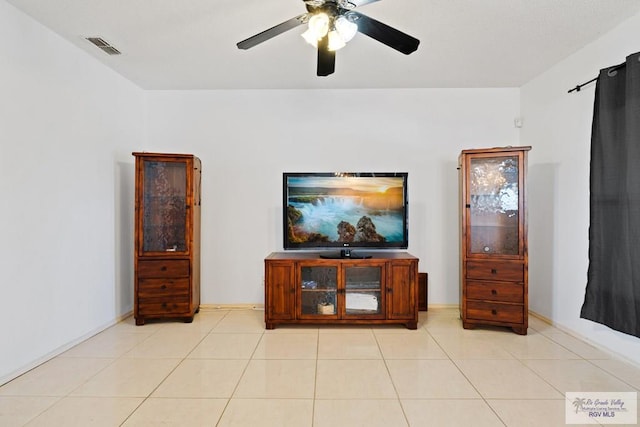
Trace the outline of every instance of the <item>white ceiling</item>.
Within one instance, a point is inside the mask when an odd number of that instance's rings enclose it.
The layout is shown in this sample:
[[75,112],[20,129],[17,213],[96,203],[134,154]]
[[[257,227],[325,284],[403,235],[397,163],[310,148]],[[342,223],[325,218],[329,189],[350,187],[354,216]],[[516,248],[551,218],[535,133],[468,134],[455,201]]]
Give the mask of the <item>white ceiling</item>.
[[[361,34],[336,54],[336,73],[326,77],[316,77],[316,51],[300,37],[303,25],[246,51],[237,49],[237,42],[306,11],[302,0],[6,0],[141,87],[147,89],[278,89],[325,88],[518,87],[640,11],[640,0],[385,0],[359,7],[358,11],[420,39],[419,50],[408,57]],[[98,35],[123,52],[118,56],[108,56],[83,38]]]

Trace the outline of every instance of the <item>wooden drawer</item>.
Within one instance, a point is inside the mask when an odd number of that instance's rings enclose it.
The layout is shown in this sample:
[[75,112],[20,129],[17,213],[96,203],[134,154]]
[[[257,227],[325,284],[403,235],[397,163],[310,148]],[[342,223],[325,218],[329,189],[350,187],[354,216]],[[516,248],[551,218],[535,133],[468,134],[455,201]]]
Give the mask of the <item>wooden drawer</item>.
[[152,278],[175,277],[189,277],[189,260],[139,260],[137,266],[138,267],[137,272],[138,278]]
[[172,301],[147,302],[138,304],[138,315],[147,315],[152,316],[156,315],[177,314],[182,314],[189,315],[189,301],[180,301],[170,300]]
[[522,324],[524,319],[523,305],[513,304],[507,304],[476,301],[467,301],[466,308],[466,317],[470,319]]
[[138,297],[156,297],[179,296],[189,296],[189,278],[169,279],[153,278],[155,279],[139,279],[138,284]]
[[466,286],[466,298],[479,300],[524,303],[524,296],[523,285],[517,282],[511,283],[481,282],[471,281],[467,281]]
[[466,266],[466,277],[470,279],[492,280],[503,281],[524,282],[524,265],[522,262],[494,261],[467,261]]

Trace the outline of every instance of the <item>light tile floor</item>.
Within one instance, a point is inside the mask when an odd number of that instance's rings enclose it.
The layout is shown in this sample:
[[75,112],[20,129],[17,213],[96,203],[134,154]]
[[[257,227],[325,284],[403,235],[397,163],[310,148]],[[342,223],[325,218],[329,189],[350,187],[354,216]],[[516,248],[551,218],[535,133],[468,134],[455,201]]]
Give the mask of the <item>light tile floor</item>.
[[158,322],[136,327],[131,317],[16,379],[0,387],[0,427],[19,426],[184,426],[319,427],[364,426],[368,427],[435,426],[565,426],[565,391],[640,391],[640,370],[531,316],[528,336],[519,336],[504,328],[462,329],[456,308],[434,308],[420,314],[419,328],[414,332],[399,326],[366,327],[308,326],[282,326],[267,332],[264,327],[262,310],[201,310],[192,323]]

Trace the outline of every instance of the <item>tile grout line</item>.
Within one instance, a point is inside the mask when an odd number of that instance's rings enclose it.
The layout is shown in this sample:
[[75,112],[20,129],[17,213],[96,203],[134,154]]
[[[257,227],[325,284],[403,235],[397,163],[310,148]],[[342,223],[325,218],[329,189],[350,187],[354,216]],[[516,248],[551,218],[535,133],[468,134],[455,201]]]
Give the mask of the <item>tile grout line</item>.
[[396,385],[391,374],[387,361],[378,339],[378,334],[376,334],[375,329],[372,329],[374,338],[378,347],[383,362],[388,376],[393,388],[396,395],[396,399],[397,401],[407,426],[407,427],[411,426],[399,393]]
[[314,427],[315,423],[316,402],[317,398],[318,371],[319,354],[320,346],[320,333],[319,328],[316,332],[316,350],[315,365],[314,386],[314,390],[312,403],[311,420],[311,427]]
[[[585,352],[579,353],[572,350],[568,347],[560,342],[556,341],[553,333],[544,333],[534,327],[530,327],[530,332],[536,332],[542,338],[557,345],[558,349],[548,348],[549,352],[540,353],[540,351],[527,352],[526,348],[522,348],[511,340],[497,339],[493,345],[503,350],[521,365],[525,366],[527,370],[533,373],[535,377],[541,380],[552,389],[564,395],[558,388],[545,379],[542,375],[545,375],[552,381],[556,381],[556,376],[547,375],[547,365],[541,362],[547,361],[550,363],[554,361],[559,361],[558,367],[562,368],[562,362],[575,362],[577,367],[581,363],[585,362],[608,379],[616,380],[623,384],[625,384],[635,391],[640,391],[640,388],[634,386],[631,382],[627,382],[624,378],[631,379],[630,374],[624,375],[627,371],[622,369],[623,365],[604,365],[613,368],[611,372],[607,368],[596,365],[600,360],[617,361],[625,365],[625,361],[612,356],[605,359],[589,358],[581,354],[587,355],[591,353]],[[195,336],[191,337],[188,341],[197,341],[184,355],[173,358],[178,362],[168,373],[158,380],[154,388],[144,396],[119,396],[118,392],[110,393],[114,396],[91,396],[92,392],[85,396],[81,395],[73,396],[76,392],[119,361],[132,358],[125,356],[132,352],[135,348],[142,345],[150,339],[158,334],[162,335],[163,331],[173,332],[172,328],[166,328],[164,324],[158,328],[154,328],[150,334],[144,337],[141,341],[134,344],[133,346],[122,352],[118,351],[116,352],[112,351],[109,353],[117,356],[113,357],[80,357],[83,359],[108,359],[109,361],[105,366],[98,368],[98,370],[81,381],[74,387],[70,387],[68,392],[63,395],[49,397],[55,400],[43,409],[38,409],[36,415],[30,415],[29,419],[25,421],[27,423],[32,422],[57,405],[64,399],[71,398],[91,398],[106,399],[134,397],[141,400],[134,409],[129,409],[128,415],[122,414],[123,418],[119,425],[121,426],[131,421],[136,413],[140,413],[140,409],[145,403],[152,399],[152,396],[182,364],[189,360],[196,360],[189,357],[195,354],[195,349],[202,344],[207,337],[215,333],[215,329],[220,326],[221,322],[225,319],[229,317],[230,312],[225,312],[223,316],[219,319],[214,318],[215,322],[211,328],[208,328],[209,322],[198,325],[197,331],[204,333],[199,337]],[[442,351],[444,358],[440,357],[441,360],[447,360],[454,365],[456,369],[478,394],[479,398],[468,399],[464,398],[432,398],[424,397],[408,398],[405,400],[429,400],[433,401],[442,400],[472,400],[477,401],[482,400],[488,408],[504,426],[506,423],[500,416],[497,411],[489,402],[496,401],[498,410],[507,403],[497,403],[497,401],[509,401],[513,400],[534,401],[542,401],[551,400],[566,401],[566,398],[560,399],[547,398],[543,397],[533,398],[522,398],[518,399],[507,394],[502,398],[496,398],[486,397],[481,394],[479,390],[462,371],[458,363],[462,363],[465,359],[454,360],[452,357],[456,352],[449,354],[444,348],[436,336],[440,337],[446,343],[445,337],[450,334],[440,327],[446,325],[440,321],[444,321],[449,324],[453,325],[453,318],[448,315],[443,317],[437,316],[429,316],[437,321],[431,324],[425,316],[419,324],[419,333],[431,338],[436,346]],[[264,324],[261,331],[249,332],[226,330],[218,332],[219,335],[225,334],[236,334],[251,333],[259,336],[251,351],[249,356],[229,396],[223,406],[222,398],[218,404],[220,412],[217,420],[214,425],[219,426],[223,424],[223,418],[225,413],[230,414],[232,399],[243,400],[240,398],[234,397],[237,393],[244,377],[252,361],[261,360],[254,357],[259,356],[257,351],[260,345],[270,335],[264,328]],[[406,424],[411,425],[409,422],[409,415],[416,415],[410,410],[411,406],[405,407],[401,398],[398,387],[391,374],[391,370],[390,366],[396,366],[395,361],[401,359],[388,359],[385,355],[383,351],[386,335],[395,335],[395,331],[388,331],[385,327],[378,330],[370,327],[366,329],[374,335],[374,339],[392,386],[394,390],[395,396],[385,400],[394,401],[398,403]],[[325,359],[320,359],[321,330],[315,329],[316,336],[315,340],[316,344],[315,355],[315,369],[313,381],[313,396],[311,404],[311,417],[310,424],[312,427],[317,424],[315,416],[317,410],[318,396],[318,385],[320,361]],[[96,347],[87,347],[87,351],[93,350],[93,353],[99,354],[98,350],[107,348],[104,344],[110,344],[109,350],[124,348],[129,347],[121,345],[114,346],[109,342],[100,341]],[[365,390],[364,394],[357,394],[355,397],[343,400],[374,400],[379,399],[366,397],[367,394]],[[565,350],[576,356],[576,358],[556,357],[558,352],[563,356],[565,355],[559,351],[560,347]],[[27,395],[14,395],[18,397],[22,396],[32,398],[38,398],[37,389],[33,389],[34,391]],[[204,400],[208,399],[202,393],[189,398],[192,400]],[[572,375],[568,375],[560,374],[563,381],[577,379]],[[342,351],[343,356],[339,360],[354,360]],[[55,358],[71,360],[74,358],[68,357],[64,357],[64,352]],[[116,338],[122,334],[119,333],[132,333],[130,330],[125,328],[117,334]],[[400,353],[399,355],[408,360],[414,360],[415,358],[405,356],[408,353]],[[430,354],[423,356],[421,352],[419,358],[421,360],[430,359]],[[492,359],[475,359],[479,363],[478,368],[483,368],[480,362]],[[266,395],[260,399],[277,399]],[[293,396],[288,398],[289,400],[301,399],[302,398]],[[544,368],[539,372],[534,368],[539,366]],[[243,352],[243,361],[249,352]],[[527,363],[530,361],[535,362],[532,367]],[[332,396],[327,396],[324,400],[331,400]],[[232,326],[236,323],[227,324],[224,326]],[[427,325],[431,325],[434,329],[430,330]],[[539,357],[534,358],[527,358],[532,355]],[[281,360],[291,360],[289,359],[280,357]],[[246,351],[252,347],[245,346]],[[635,366],[631,365],[630,368],[635,370]],[[123,341],[116,344],[123,344],[126,342]],[[579,339],[578,339],[582,343],[589,344]],[[554,367],[549,363],[548,368]],[[177,331],[184,331],[178,327]],[[632,371],[634,378],[636,371]],[[310,345],[313,340],[307,341]],[[100,332],[102,333],[106,332],[110,329]],[[208,357],[202,357],[202,359],[208,359]],[[48,396],[40,396],[45,399]],[[159,400],[163,397],[155,397]],[[265,360],[269,359],[267,354]],[[155,356],[151,359],[158,359]],[[463,341],[465,337],[460,337]],[[290,345],[295,345],[295,341]],[[203,352],[203,356],[208,355]],[[169,359],[160,357],[159,359]],[[375,359],[368,358],[370,361]],[[535,339],[533,343],[538,342]],[[12,397],[10,394],[6,397]],[[22,374],[27,376],[28,373]],[[77,345],[83,344],[79,342]],[[142,351],[138,354],[142,355]],[[389,356],[393,357],[393,353]],[[466,360],[474,360],[473,358]],[[551,372],[555,374],[555,370]],[[512,344],[516,345],[513,348]],[[299,357],[294,358],[299,360]],[[172,398],[168,395],[167,398]],[[421,346],[425,344],[420,343]],[[579,349],[581,347],[574,347]],[[499,360],[495,358],[492,360]],[[42,420],[47,417],[43,417]]]
[[[201,339],[196,343],[190,351],[186,353],[176,365],[164,377],[147,395],[143,397],[141,402],[127,415],[120,425],[122,427],[142,406],[146,402],[150,399],[153,394],[176,370],[188,357],[192,353],[194,349],[202,343],[207,336],[228,314],[227,312],[207,333],[203,335]],[[144,340],[140,343],[135,346],[137,346],[143,343],[152,336],[160,331],[167,328],[158,328],[158,330],[151,334],[148,338]]]
[[[423,327],[434,340],[441,349],[447,356],[451,362],[478,394],[482,400],[488,408],[497,418],[505,427],[507,426],[506,421],[498,414],[493,406],[488,402],[488,398],[483,395],[477,387],[471,380],[464,372],[456,361],[451,356],[442,346],[438,341],[438,339],[432,335],[425,324]],[[516,356],[509,352],[505,349],[514,359],[519,361],[520,363],[524,365]],[[549,384],[552,388],[556,388]]]
[[[260,339],[256,343],[249,357],[246,362],[241,374],[240,374],[236,383],[230,395],[226,400],[226,402],[215,425],[216,427],[220,425],[225,413],[228,409],[231,402],[248,368],[251,361],[252,361],[256,351],[260,344],[260,343],[264,338],[267,330],[263,329],[260,335]],[[229,312],[217,323],[219,324],[230,312]],[[216,328],[214,327],[212,330]]]

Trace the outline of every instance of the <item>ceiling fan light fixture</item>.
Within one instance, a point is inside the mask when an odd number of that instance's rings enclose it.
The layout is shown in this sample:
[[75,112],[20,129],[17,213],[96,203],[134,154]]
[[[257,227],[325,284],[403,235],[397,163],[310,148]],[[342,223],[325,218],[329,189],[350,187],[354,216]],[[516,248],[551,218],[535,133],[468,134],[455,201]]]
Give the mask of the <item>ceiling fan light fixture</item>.
[[317,42],[327,35],[329,28],[330,20],[329,16],[325,13],[317,13],[310,17],[308,23],[308,30],[303,33],[302,36],[308,43],[314,46],[317,46]]
[[342,37],[337,30],[333,30],[328,33],[328,44],[327,49],[330,51],[336,51],[346,46],[346,42],[344,41]]
[[305,39],[307,43],[315,47],[317,47],[318,41],[318,39],[316,35],[309,29],[300,35]]
[[347,18],[343,16],[339,16],[335,21],[334,25],[336,30],[344,42],[344,43],[348,43],[356,34],[358,30],[358,25]]

